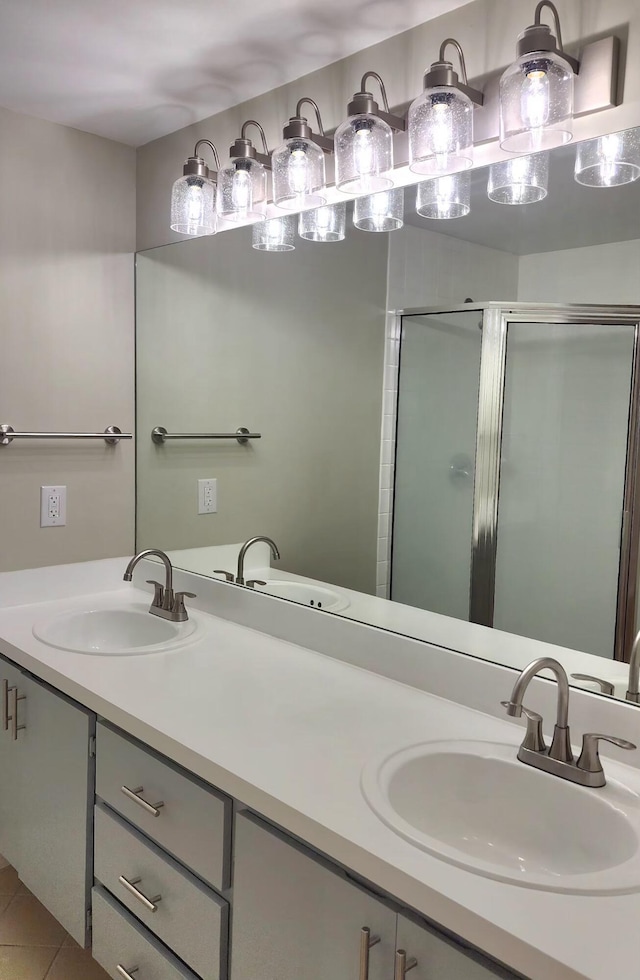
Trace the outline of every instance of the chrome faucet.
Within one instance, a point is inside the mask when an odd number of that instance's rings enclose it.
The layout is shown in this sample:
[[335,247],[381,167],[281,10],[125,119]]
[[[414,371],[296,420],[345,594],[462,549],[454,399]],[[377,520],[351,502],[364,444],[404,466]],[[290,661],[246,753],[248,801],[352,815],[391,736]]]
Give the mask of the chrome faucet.
[[638,704],[640,703],[640,632],[638,632],[634,640],[630,656],[629,672],[628,689],[626,693],[626,700]]
[[173,570],[171,562],[166,553],[158,549],[146,549],[133,557],[128,564],[122,579],[128,582],[132,580],[133,571],[139,561],[150,556],[156,556],[162,561],[165,567],[165,586],[154,580],[147,580],[147,584],[152,584],[154,588],[154,598],[149,609],[150,613],[173,622],[184,622],[188,620],[188,615],[184,603],[184,598],[195,598],[196,594],[189,592],[179,592],[174,594],[173,587]]
[[[518,761],[587,787],[602,787],[606,784],[605,776],[598,752],[598,741],[603,740],[608,741],[624,749],[636,749],[635,745],[629,741],[606,735],[588,733],[583,736],[582,751],[576,763],[573,757],[568,723],[569,687],[567,674],[561,664],[553,658],[539,658],[523,669],[514,686],[510,700],[501,702],[510,717],[520,717],[525,714],[527,721],[526,733],[517,755]],[[552,670],[558,687],[557,714],[551,746],[547,749],[542,732],[542,717],[524,706],[522,702],[526,690],[531,680],[543,669]]]
[[244,542],[239,552],[236,575],[222,569],[215,569],[214,574],[224,575],[227,582],[243,586],[246,585],[252,588],[257,584],[265,586],[266,582],[256,579],[245,582],[244,575],[244,565],[246,554],[249,548],[256,543],[260,542],[264,542],[269,545],[273,559],[277,561],[281,557],[278,549],[274,541],[269,537],[263,535],[259,535],[251,538]]

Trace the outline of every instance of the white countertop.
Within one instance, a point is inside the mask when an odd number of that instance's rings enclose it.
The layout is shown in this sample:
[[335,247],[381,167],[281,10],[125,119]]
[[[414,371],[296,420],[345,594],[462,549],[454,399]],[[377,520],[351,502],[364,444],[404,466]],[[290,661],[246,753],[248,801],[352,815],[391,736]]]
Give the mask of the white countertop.
[[[360,791],[361,768],[373,757],[408,744],[435,739],[480,738],[518,745],[522,734],[520,727],[203,612],[193,613],[202,630],[200,637],[180,651],[143,656],[97,657],[50,648],[32,636],[33,621],[67,610],[149,604],[149,593],[116,583],[116,587],[76,597],[0,608],[0,653],[267,817],[461,937],[533,980],[615,980],[628,980],[637,973],[637,925],[640,920],[640,894],[600,897],[546,893],[499,882],[461,870],[413,847],[385,826],[368,807]],[[11,601],[11,576],[1,576],[10,601],[17,602],[29,578],[24,571]],[[69,576],[78,578],[80,566],[69,566]],[[34,581],[44,581],[43,571],[34,570]],[[610,762],[618,773],[626,768]]]

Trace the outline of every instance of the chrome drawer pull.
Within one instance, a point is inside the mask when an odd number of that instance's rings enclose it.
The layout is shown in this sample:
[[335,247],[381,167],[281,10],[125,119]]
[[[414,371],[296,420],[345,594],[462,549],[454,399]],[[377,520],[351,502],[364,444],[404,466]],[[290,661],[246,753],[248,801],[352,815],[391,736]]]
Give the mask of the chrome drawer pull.
[[372,947],[381,942],[380,937],[370,935],[370,929],[367,927],[362,927],[360,937],[360,961],[359,980],[369,980],[369,952]]
[[122,976],[123,980],[135,980],[133,974],[138,972],[139,968],[135,967],[128,971],[120,964],[117,964],[116,969],[118,973]]
[[401,949],[396,950],[395,963],[395,967],[394,980],[404,980],[406,973],[415,968],[418,964],[417,959],[413,957],[408,960],[405,950]]
[[160,809],[164,806],[164,802],[161,801],[153,805],[143,799],[140,795],[143,791],[142,785],[132,790],[123,784],[121,791],[127,798],[135,802],[148,813],[155,817],[160,817]]
[[157,912],[158,904],[161,900],[161,895],[157,895],[150,899],[146,896],[135,886],[143,880],[139,877],[129,880],[121,875],[118,880],[128,892],[138,900],[149,912],[153,913]]
[[9,692],[9,683],[7,679],[2,679],[2,725],[4,732],[8,731],[9,725],[9,710],[8,706]]
[[25,730],[26,725],[18,725],[18,702],[26,700],[26,695],[19,695],[17,687],[12,687],[8,689],[8,696],[11,701],[11,712],[8,716],[8,719],[11,723],[11,736],[13,741],[17,741],[18,737],[18,732]]

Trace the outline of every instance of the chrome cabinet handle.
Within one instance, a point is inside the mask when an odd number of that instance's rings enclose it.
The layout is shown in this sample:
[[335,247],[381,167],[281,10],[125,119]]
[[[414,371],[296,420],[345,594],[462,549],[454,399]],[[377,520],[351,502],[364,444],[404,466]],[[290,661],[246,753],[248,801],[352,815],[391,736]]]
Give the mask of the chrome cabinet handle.
[[369,976],[369,955],[370,949],[381,941],[379,936],[370,936],[370,929],[367,927],[362,927],[360,937],[360,959],[359,980],[368,980]]
[[9,709],[8,705],[9,695],[9,683],[7,679],[2,679],[2,725],[4,732],[8,731],[9,725]]
[[413,957],[407,960],[406,950],[400,949],[396,951],[395,960],[394,980],[404,980],[405,974],[417,966],[417,959]]
[[162,896],[157,895],[150,899],[134,886],[140,883],[142,879],[139,877],[132,879],[128,879],[121,874],[118,879],[119,883],[151,913],[155,913],[161,900]]
[[18,737],[18,732],[25,730],[26,725],[18,725],[18,702],[26,700],[26,695],[19,695],[17,687],[12,687],[8,689],[8,698],[10,701],[10,713],[8,716],[8,721],[11,722],[11,737],[13,741],[17,741]]
[[154,805],[151,804],[140,796],[143,791],[143,786],[137,787],[133,790],[122,784],[121,791],[127,798],[136,803],[146,812],[155,817],[159,817],[161,808],[165,806],[164,801],[160,801]]
[[614,684],[601,678],[591,675],[579,673],[572,673],[571,678],[573,679],[595,683],[599,686],[602,693],[611,696],[613,696],[615,692]]
[[139,968],[135,967],[128,971],[121,964],[117,964],[116,969],[117,971],[124,980],[135,980],[133,974],[138,972]]

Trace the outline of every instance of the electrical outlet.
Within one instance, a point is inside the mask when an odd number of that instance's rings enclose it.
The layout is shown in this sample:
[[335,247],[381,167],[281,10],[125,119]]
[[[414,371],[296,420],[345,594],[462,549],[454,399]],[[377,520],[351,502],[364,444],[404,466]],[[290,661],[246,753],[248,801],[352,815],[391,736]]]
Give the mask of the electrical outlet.
[[217,512],[217,479],[212,478],[210,479],[198,479],[198,514],[209,514]]
[[41,486],[41,492],[40,503],[41,507],[40,512],[40,527],[66,526],[66,486]]

